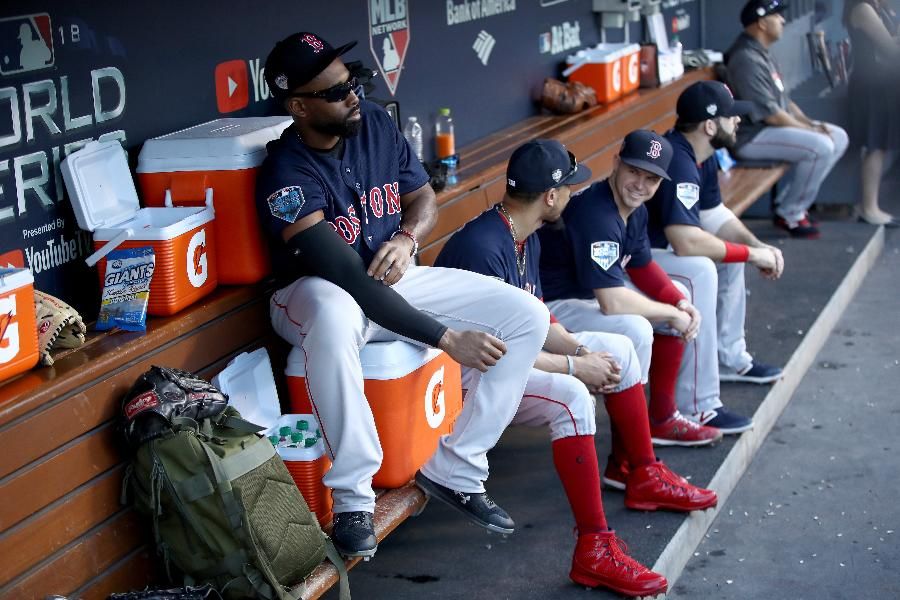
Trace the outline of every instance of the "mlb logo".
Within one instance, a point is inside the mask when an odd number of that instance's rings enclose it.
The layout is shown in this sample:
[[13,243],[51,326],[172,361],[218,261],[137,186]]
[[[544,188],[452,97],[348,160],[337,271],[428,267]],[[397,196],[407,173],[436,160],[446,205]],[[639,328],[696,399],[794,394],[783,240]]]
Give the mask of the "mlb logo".
[[41,13],[0,19],[0,74],[9,75],[47,68],[54,65],[54,52],[52,36],[52,26],[49,14],[45,13]]
[[619,243],[610,241],[603,241],[601,242],[595,242],[591,244],[591,259],[605,271],[609,269],[619,259]]

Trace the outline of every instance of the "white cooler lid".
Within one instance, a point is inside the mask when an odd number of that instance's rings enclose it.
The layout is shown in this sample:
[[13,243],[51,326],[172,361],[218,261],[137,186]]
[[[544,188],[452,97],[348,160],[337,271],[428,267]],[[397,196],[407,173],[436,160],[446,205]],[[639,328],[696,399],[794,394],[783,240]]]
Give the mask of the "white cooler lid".
[[127,162],[126,152],[118,141],[110,141],[102,142],[92,141],[81,149],[67,156],[60,165],[66,187],[79,227],[92,232],[101,228],[111,227],[132,217],[140,208],[136,189]]
[[185,129],[147,140],[139,153],[137,173],[220,170],[239,170],[259,166],[266,157],[266,143],[279,137],[285,128],[293,122],[288,116],[270,117],[220,118]]
[[239,411],[243,419],[268,429],[278,424],[281,414],[280,405],[270,360],[265,348],[261,348],[249,353],[243,353],[234,358],[212,381],[217,388],[229,396],[229,404]]
[[[367,342],[360,351],[360,358],[364,379],[385,380],[396,379],[406,376],[441,354],[440,350],[432,348],[424,348],[402,340],[385,342]],[[305,354],[301,348],[294,347],[287,358],[286,376],[305,377]]]
[[27,285],[32,285],[34,280],[32,272],[26,268],[0,268],[0,294],[4,294]]

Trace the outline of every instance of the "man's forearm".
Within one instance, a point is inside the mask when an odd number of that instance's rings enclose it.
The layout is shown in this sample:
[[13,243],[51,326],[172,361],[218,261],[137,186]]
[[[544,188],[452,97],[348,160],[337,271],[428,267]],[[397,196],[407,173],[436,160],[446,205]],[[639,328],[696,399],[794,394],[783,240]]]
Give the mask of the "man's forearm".
[[744,244],[753,247],[761,247],[765,246],[737,217],[724,223],[718,231],[716,236],[725,241]]
[[670,322],[678,313],[678,309],[674,306],[653,300],[635,291],[625,287],[599,289],[593,290],[603,313],[608,315],[621,314],[632,314],[642,316],[650,321],[661,321]]
[[400,197],[403,211],[400,228],[413,234],[420,243],[431,233],[437,221],[437,214],[436,197],[430,185],[426,184],[414,192]]
[[809,129],[812,127],[805,122],[800,120],[788,112],[783,110],[780,110],[765,118],[764,120],[767,125],[779,127],[794,127],[802,129]]

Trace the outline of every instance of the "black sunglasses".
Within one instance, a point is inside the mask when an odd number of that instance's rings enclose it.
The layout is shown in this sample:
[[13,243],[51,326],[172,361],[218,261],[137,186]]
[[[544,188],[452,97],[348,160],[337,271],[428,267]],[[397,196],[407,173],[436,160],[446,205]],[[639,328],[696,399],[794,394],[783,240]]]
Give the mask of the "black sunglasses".
[[577,160],[575,156],[571,151],[567,151],[569,158],[570,162],[570,166],[569,170],[566,174],[562,176],[557,186],[566,185],[566,181],[575,175],[578,167]]
[[290,95],[293,97],[319,98],[331,103],[334,102],[343,102],[349,96],[350,92],[356,89],[358,85],[358,81],[356,77],[351,77],[346,81],[323,90],[311,92],[298,92]]

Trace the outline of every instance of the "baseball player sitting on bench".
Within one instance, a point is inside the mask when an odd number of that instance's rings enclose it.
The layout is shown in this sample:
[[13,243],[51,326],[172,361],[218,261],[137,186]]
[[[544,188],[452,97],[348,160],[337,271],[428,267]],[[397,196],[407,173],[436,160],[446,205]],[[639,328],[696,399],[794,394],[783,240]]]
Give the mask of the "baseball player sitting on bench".
[[[633,509],[690,511],[716,506],[716,492],[694,487],[657,460],[653,452],[639,361],[631,341],[623,335],[597,332],[570,333],[551,316],[550,333],[529,375],[522,401],[512,424],[550,427],[554,463],[574,514],[579,535],[572,562],[571,579],[584,585],[606,587],[628,595],[652,595],[665,591],[667,581],[621,552],[614,532],[608,529],[601,500],[599,467],[594,442],[596,427],[593,393],[603,393],[611,422],[614,455],[631,470],[620,483],[625,489],[625,505]],[[506,194],[500,203],[478,216],[450,238],[435,261],[436,266],[465,269],[502,280],[541,298],[539,270],[540,244],[536,231],[546,222],[556,221],[569,202],[571,187],[588,181],[592,172],[555,140],[534,140],[515,149],[508,164]],[[622,569],[617,563],[628,564],[631,569]]]
[[550,319],[546,307],[531,295],[496,281],[461,271],[411,266],[418,239],[428,235],[436,220],[435,196],[425,171],[385,110],[356,96],[355,82],[339,57],[355,44],[334,48],[315,34],[300,32],[278,43],[268,56],[265,69],[268,86],[294,120],[279,139],[271,143],[257,181],[257,207],[271,239],[274,272],[282,284],[270,301],[270,314],[275,332],[305,352],[308,391],[333,465],[323,480],[333,490],[334,512],[333,540],[346,556],[372,556],[377,546],[372,517],[376,503],[371,480],[381,465],[382,453],[371,410],[364,395],[359,350],[367,341],[404,338],[444,350],[463,367],[469,392],[452,434],[442,437],[435,453],[416,478],[429,495],[443,500],[484,528],[511,534],[515,522],[485,494],[484,481],[488,475],[487,451],[493,447],[517,410],[530,369],[546,337]]
[[[558,222],[539,229],[542,247],[541,274],[545,300],[553,315],[571,331],[608,331],[624,334],[632,340],[642,364],[649,364],[650,422],[654,443],[672,445],[700,445],[720,436],[719,430],[687,420],[675,406],[700,405],[690,412],[720,408],[714,316],[715,304],[715,269],[709,260],[707,279],[693,281],[690,287],[672,281],[653,259],[646,230],[647,209],[642,205],[652,196],[667,173],[672,154],[670,143],[653,132],[641,130],[626,135],[609,179],[598,182],[574,196]],[[607,474],[619,470],[614,459],[607,468]]]
[[[695,259],[684,257],[706,257],[716,263],[718,282],[716,313],[720,380],[769,384],[781,376],[782,369],[753,360],[747,349],[744,332],[746,305],[744,263],[750,263],[769,279],[778,279],[782,274],[784,263],[781,250],[760,241],[721,201],[715,150],[735,144],[740,115],[752,111],[752,102],[735,101],[725,84],[714,81],[700,81],[684,89],[677,102],[677,120],[674,129],[664,135],[673,147],[674,155],[668,171],[671,179],[663,181],[653,198],[647,203],[649,235],[654,259],[675,279],[677,273],[690,278]],[[710,422],[716,416],[710,411],[698,418],[701,423]]]

